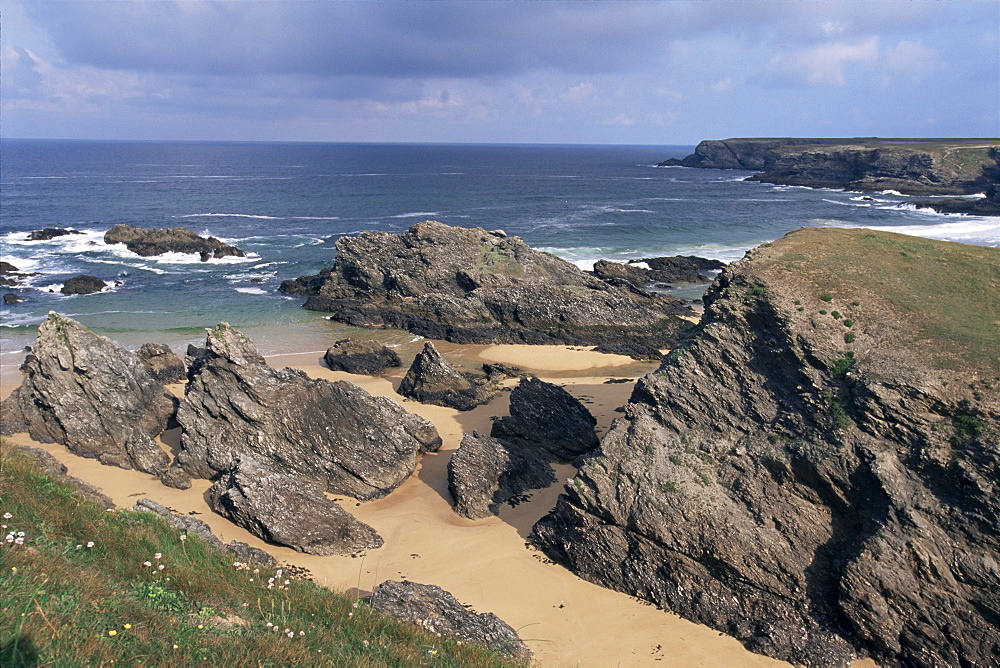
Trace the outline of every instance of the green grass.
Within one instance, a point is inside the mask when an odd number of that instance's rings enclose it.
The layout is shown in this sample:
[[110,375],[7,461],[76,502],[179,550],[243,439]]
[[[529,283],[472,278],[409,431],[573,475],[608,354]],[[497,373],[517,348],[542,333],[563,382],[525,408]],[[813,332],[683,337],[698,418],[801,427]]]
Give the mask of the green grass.
[[316,665],[355,666],[500,666],[513,665],[485,649],[432,635],[372,612],[363,602],[290,576],[286,571],[260,570],[240,565],[193,536],[183,540],[156,515],[129,511],[108,512],[76,495],[71,488],[40,473],[23,457],[13,452],[0,463],[0,524],[7,525],[0,537],[23,532],[23,544],[0,542],[0,666],[178,665],[259,666]]

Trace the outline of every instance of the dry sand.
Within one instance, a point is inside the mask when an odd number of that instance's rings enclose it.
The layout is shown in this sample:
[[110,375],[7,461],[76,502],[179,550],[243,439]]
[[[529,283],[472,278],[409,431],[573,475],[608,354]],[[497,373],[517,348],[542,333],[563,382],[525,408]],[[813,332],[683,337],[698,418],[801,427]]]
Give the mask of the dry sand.
[[[140,497],[149,497],[182,514],[196,513],[226,542],[235,539],[267,550],[282,562],[308,568],[317,582],[343,591],[359,588],[363,595],[387,578],[439,585],[476,610],[494,612],[520,632],[541,666],[748,666],[779,665],[777,661],[747,652],[736,640],[643,603],[631,597],[586,582],[524,544],[532,524],[553,506],[563,484],[574,472],[571,466],[557,467],[561,483],[531,493],[530,501],[502,509],[500,517],[471,521],[452,513],[447,485],[447,462],[466,431],[490,432],[490,417],[508,413],[508,393],[502,393],[490,404],[465,413],[403,399],[393,392],[404,372],[383,378],[355,376],[321,367],[317,353],[269,357],[272,367],[295,366],[315,377],[350,380],[375,395],[392,397],[409,410],[433,421],[443,438],[442,452],[425,455],[415,474],[384,499],[361,504],[345,497],[333,497],[359,519],[377,529],[386,544],[362,557],[318,557],[267,544],[209,511],[203,496],[210,482],[197,480],[189,491],[170,489],[149,475],[105,466],[73,455],[60,445],[41,445],[69,468],[69,473],[101,487],[120,507],[130,507]],[[469,366],[479,359],[511,363],[561,385],[584,402],[598,419],[600,434],[605,431],[632,390],[632,383],[606,384],[602,381],[627,369],[638,375],[653,369],[655,364],[638,365],[630,359],[561,346],[440,346],[444,355],[462,355]],[[172,430],[161,437],[164,445],[176,450],[180,430]],[[21,433],[11,439],[15,444],[38,445]],[[8,378],[0,392],[5,397],[12,388]]]

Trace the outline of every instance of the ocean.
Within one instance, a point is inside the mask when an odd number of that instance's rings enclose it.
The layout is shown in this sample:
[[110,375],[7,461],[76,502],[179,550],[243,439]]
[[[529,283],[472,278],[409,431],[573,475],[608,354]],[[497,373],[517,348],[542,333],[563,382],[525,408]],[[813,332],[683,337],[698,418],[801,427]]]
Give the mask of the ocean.
[[[0,258],[31,275],[19,291],[25,302],[0,306],[0,365],[15,368],[49,310],[67,315],[131,348],[151,340],[182,347],[203,340],[205,328],[224,320],[248,333],[266,353],[321,350],[344,334],[320,315],[301,309],[302,300],[277,293],[281,280],[314,273],[332,262],[337,238],[369,230],[398,232],[429,218],[457,226],[499,229],[587,269],[598,259],[625,260],[679,254],[735,261],[753,247],[802,226],[868,227],[974,244],[1000,246],[1000,217],[946,216],[914,209],[907,197],[890,191],[870,196],[827,189],[768,185],[743,180],[753,172],[655,166],[663,159],[690,154],[692,146],[621,146],[136,142],[3,139],[0,149]],[[200,262],[198,256],[174,255],[144,258],[102,240],[106,230],[118,222],[143,227],[187,227],[202,235],[213,235],[246,251],[247,257]],[[93,274],[113,286],[102,293],[74,296],[59,294],[63,281],[78,274]],[[48,227],[70,228],[83,233],[44,241],[27,241],[28,232]]]

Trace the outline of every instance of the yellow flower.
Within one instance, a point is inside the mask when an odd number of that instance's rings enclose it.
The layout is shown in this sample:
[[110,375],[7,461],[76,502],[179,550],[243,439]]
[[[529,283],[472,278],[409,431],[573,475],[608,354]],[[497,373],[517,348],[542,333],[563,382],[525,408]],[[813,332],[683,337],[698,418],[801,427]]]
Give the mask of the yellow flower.
[[117,631],[115,630],[110,630],[109,632],[108,630],[108,635],[113,637],[113,636],[117,635]]
[[132,628],[132,625],[128,623],[127,623],[123,625],[123,628],[127,630]]
[[178,649],[179,646],[177,644],[173,644],[172,647],[174,649]]
[[205,627],[201,624],[200,624],[198,625],[197,626],[198,629],[202,629]]

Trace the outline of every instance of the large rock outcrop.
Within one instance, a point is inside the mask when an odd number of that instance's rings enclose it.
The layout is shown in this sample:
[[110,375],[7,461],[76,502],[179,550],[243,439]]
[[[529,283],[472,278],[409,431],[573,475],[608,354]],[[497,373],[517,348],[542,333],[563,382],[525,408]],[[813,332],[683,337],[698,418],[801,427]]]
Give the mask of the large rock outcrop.
[[595,430],[596,420],[581,402],[559,386],[534,378],[523,378],[511,393],[509,415],[494,420],[490,435],[520,450],[536,454],[547,461],[571,461],[594,450],[600,444]]
[[152,228],[148,229],[122,224],[116,224],[105,233],[104,240],[107,244],[124,244],[130,251],[145,257],[159,255],[170,252],[190,254],[199,254],[201,261],[226,257],[245,257],[245,252],[214,237],[201,237],[191,230],[183,227],[169,228]]
[[707,295],[705,315],[695,334],[671,352],[659,369],[638,382],[624,417],[615,421],[596,456],[586,460],[553,511],[535,526],[533,539],[550,556],[590,580],[634,595],[737,637],[751,650],[807,665],[845,665],[857,656],[869,656],[882,666],[996,665],[1000,657],[1000,397],[996,318],[1000,310],[1000,251],[863,230],[804,229],[756,251],[724,272]]
[[298,551],[316,555],[351,554],[381,547],[383,540],[371,527],[357,520],[339,506],[326,498],[317,483],[300,475],[274,472],[270,463],[265,464],[249,456],[243,456],[209,489],[207,496],[209,505],[213,510],[266,541],[290,547]]
[[516,631],[493,613],[477,613],[464,607],[453,595],[437,586],[388,580],[375,587],[370,600],[371,606],[376,610],[391,617],[413,624],[430,632],[441,634],[484,646],[520,661],[529,662],[532,654],[523,643]]
[[97,335],[73,319],[51,313],[39,327],[37,341],[21,368],[27,374],[22,382],[0,406],[0,431],[7,434],[25,430],[37,441],[62,443],[74,454],[98,459],[103,463],[160,475],[168,468],[169,458],[152,438],[164,430],[175,407],[175,401],[135,355],[106,338]]
[[519,238],[478,228],[465,229],[428,221],[414,225],[404,234],[370,233],[338,239],[335,264],[317,274],[283,282],[280,291],[307,296],[306,308],[330,312],[333,320],[363,327],[394,327],[432,338],[464,343],[550,343],[595,344],[625,340],[664,346],[672,342],[683,323],[675,314],[687,310],[680,300],[612,286],[549,254],[532,249]]
[[205,345],[192,360],[185,396],[176,416],[182,428],[179,462],[193,477],[212,478],[230,470],[237,459],[251,455],[276,473],[294,474],[314,481],[324,490],[370,500],[388,493],[411,474],[421,453],[439,448],[442,440],[431,423],[406,411],[389,399],[372,396],[352,383],[311,379],[302,372],[291,368],[277,370],[269,367],[249,339],[223,322],[209,331]]
[[696,148],[695,153],[684,158],[664,161],[661,165],[755,170],[763,172],[752,176],[751,180],[780,184],[838,188],[865,191],[892,189],[911,195],[955,195],[982,192],[993,181],[985,171],[996,165],[996,154],[1000,147],[995,140],[949,139],[890,139],[868,138],[840,139],[742,138],[702,141]]
[[456,370],[444,360],[431,341],[426,341],[421,352],[417,354],[397,390],[400,395],[425,403],[440,405],[462,411],[470,410],[489,401],[496,393],[493,385],[484,379],[480,382],[474,382]]

